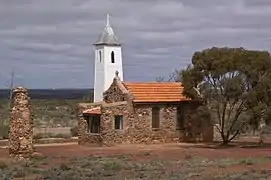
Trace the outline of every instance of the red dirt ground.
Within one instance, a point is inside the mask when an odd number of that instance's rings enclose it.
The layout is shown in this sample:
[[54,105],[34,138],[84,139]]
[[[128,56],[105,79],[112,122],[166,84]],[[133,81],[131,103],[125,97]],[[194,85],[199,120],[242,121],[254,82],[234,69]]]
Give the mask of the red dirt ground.
[[[181,160],[187,157],[184,156],[192,156],[196,155],[201,157],[212,158],[232,158],[261,157],[271,157],[271,147],[267,148],[243,148],[239,147],[223,148],[216,148],[208,146],[209,147],[204,146],[181,144],[168,144],[164,145],[125,145],[110,147],[96,147],[73,145],[47,146],[40,147],[36,147],[36,151],[46,156],[50,161],[50,166],[66,162],[71,158],[88,156],[89,155],[109,156],[112,155],[132,155],[133,159],[137,161],[153,158],[169,159],[176,160]],[[245,171],[251,169],[251,166],[244,164],[236,165],[223,169],[223,172],[236,172]],[[253,169],[271,169],[271,163],[254,165],[253,164]],[[8,158],[8,149],[0,149],[0,159]],[[213,169],[207,174],[214,172],[222,168],[219,169]],[[146,154],[150,154],[147,157]]]
[[[143,153],[148,152],[153,155],[158,156],[162,158],[167,158],[171,159],[182,158],[183,156],[188,154],[193,155],[197,155],[201,157],[212,158],[225,158],[229,157],[233,158],[248,157],[271,156],[271,147],[263,148],[244,148],[240,147],[218,148],[210,146],[199,145],[187,144],[177,144],[155,145],[122,145],[111,147],[100,147],[82,146],[74,144],[75,145],[44,146],[35,148],[36,152],[39,152],[48,157],[56,158],[63,157],[67,158],[82,157],[90,155],[119,155],[128,154],[139,155]],[[1,148],[0,151],[0,158],[8,157],[8,149]]]

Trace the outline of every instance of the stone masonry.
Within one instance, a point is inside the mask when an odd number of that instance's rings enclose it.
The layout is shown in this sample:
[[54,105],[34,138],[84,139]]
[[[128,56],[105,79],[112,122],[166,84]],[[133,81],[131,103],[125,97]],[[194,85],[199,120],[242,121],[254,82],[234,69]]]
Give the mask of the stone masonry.
[[[183,131],[177,131],[177,114],[178,114],[176,105],[155,104],[156,107],[160,105],[160,115],[159,128],[153,129],[152,126],[152,105],[136,105],[132,108],[128,108],[131,106],[127,101],[120,101],[122,102],[107,103],[100,105],[101,111],[100,134],[93,134],[87,133],[87,123],[84,117],[79,118],[79,127],[80,131],[79,136],[79,144],[96,144],[111,146],[117,144],[153,144],[162,143],[185,142],[211,142],[212,140],[213,128],[203,119],[201,119],[194,113],[191,117],[189,108],[184,106],[183,122]],[[114,129],[115,115],[119,115],[123,116],[123,129]],[[195,112],[196,108],[196,106],[193,112]],[[94,107],[89,104],[89,106]]]
[[[177,114],[180,112],[177,112],[177,106],[171,105],[160,104],[160,113],[159,128],[155,129],[151,127],[152,117],[152,105],[135,105],[134,110],[128,109],[127,101],[113,103],[102,105],[101,128],[101,135],[103,139],[103,143],[111,145],[116,144],[151,144],[162,143],[185,142],[201,142],[203,141],[208,142],[212,141],[213,128],[203,119],[202,121],[198,116],[195,115],[192,117],[187,114],[191,112],[190,110],[185,111],[183,115],[184,132],[177,132]],[[114,129],[114,115],[123,115],[123,130],[118,130]],[[155,104],[155,106],[159,106],[159,104]]]
[[[78,124],[79,128],[79,144],[93,144],[96,142],[102,145],[127,144],[142,144],[165,143],[182,142],[186,141],[199,142],[211,142],[213,139],[213,126],[204,118],[200,114],[196,113],[202,102],[186,100],[168,101],[170,102],[162,101],[172,96],[165,93],[164,97],[160,100],[156,101],[144,101],[149,98],[145,96],[142,101],[134,101],[134,99],[143,94],[142,87],[135,87],[128,90],[127,85],[119,80],[118,76],[116,76],[111,85],[104,93],[104,101],[99,104],[91,103],[84,107],[82,105],[79,112],[79,120]],[[97,116],[97,112],[92,114],[91,108],[100,107],[100,111],[98,115],[100,118],[99,134],[94,135],[88,133],[87,120],[88,118],[83,116]],[[153,88],[151,83],[150,83],[146,94],[150,93],[149,89],[153,89],[153,91],[157,91],[157,87]],[[163,90],[152,95],[163,94],[165,90]],[[82,112],[89,108],[90,111],[84,115]],[[154,121],[152,122],[152,114],[156,115]],[[156,128],[151,127],[154,122]],[[121,125],[117,123],[122,119]],[[179,86],[174,86],[178,90]],[[122,128],[116,127],[115,126],[122,126]],[[137,93],[136,97],[133,92]],[[178,92],[174,96],[178,96]],[[154,107],[155,112],[152,112]]]
[[101,145],[102,141],[101,136],[100,134],[93,134],[87,133],[87,129],[88,127],[86,118],[83,114],[83,112],[84,110],[97,107],[101,105],[101,103],[80,103],[77,108],[78,120],[78,144],[81,145]]
[[137,142],[142,143],[152,144],[153,143],[163,143],[178,142],[179,140],[176,133],[176,118],[177,114],[176,107],[172,106],[162,105],[164,104],[157,105],[156,103],[155,107],[160,106],[160,113],[159,128],[155,129],[154,130],[151,126],[152,118],[152,106],[150,105],[138,105],[135,107],[136,113],[138,116],[138,120],[135,127],[137,129],[137,133],[135,135]]
[[12,156],[20,158],[23,157],[27,158],[28,157],[33,153],[33,123],[30,102],[29,104],[29,99],[27,90],[23,87],[17,87],[13,89],[12,96],[12,106],[10,120],[9,142],[9,154]]
[[[130,115],[128,111],[127,110],[127,104],[124,100],[124,102],[120,102],[107,104],[103,106],[102,107],[102,111],[101,120],[102,118],[101,125],[101,135],[103,138],[103,144],[109,145],[120,144],[124,142],[122,141],[126,141],[125,132],[130,130],[129,129],[130,122],[129,115]],[[122,115],[125,120],[123,126],[126,129],[117,129],[119,130],[114,129],[114,119],[115,115]]]

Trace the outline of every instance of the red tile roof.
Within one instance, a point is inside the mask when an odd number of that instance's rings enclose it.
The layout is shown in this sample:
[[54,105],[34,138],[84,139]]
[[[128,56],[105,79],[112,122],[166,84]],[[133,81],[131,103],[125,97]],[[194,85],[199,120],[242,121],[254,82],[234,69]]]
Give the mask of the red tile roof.
[[[183,87],[181,83],[175,82],[156,82],[136,83],[134,82],[130,83],[126,83],[124,82],[123,84],[128,91],[133,95],[134,99],[133,101],[136,102],[154,103],[161,102],[172,102],[189,101],[190,99],[185,97],[183,94]],[[101,113],[101,106],[89,109],[83,111],[83,114],[87,114],[100,115]]]
[[87,114],[100,115],[101,113],[101,107],[94,107],[96,108],[86,109],[87,110],[83,111],[83,114]]
[[173,102],[186,101],[190,100],[183,95],[183,87],[181,83],[175,82],[149,82],[143,83],[145,82],[139,83],[125,83],[124,81],[124,85],[128,90],[134,97],[134,102]]

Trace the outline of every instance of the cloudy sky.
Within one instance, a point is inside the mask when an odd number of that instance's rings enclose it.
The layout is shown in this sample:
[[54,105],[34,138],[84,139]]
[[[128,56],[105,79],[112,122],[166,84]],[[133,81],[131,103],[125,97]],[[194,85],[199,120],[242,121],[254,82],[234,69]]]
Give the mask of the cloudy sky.
[[111,24],[123,45],[123,60],[125,81],[153,81],[158,76],[166,76],[176,68],[185,68],[190,62],[192,54],[196,51],[215,46],[245,47],[251,49],[260,49],[271,50],[271,0],[175,0],[0,0],[0,88],[4,88],[9,82],[11,71],[15,72],[15,84],[25,86],[29,88],[88,88],[93,87],[94,75],[94,61],[93,44],[103,29],[108,12],[111,16]]

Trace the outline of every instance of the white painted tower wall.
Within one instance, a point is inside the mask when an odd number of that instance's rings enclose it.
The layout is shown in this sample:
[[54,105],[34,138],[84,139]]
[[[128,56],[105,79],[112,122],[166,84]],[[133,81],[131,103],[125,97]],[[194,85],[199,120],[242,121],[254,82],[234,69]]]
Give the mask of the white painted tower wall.
[[[99,102],[103,100],[103,92],[105,92],[109,87],[112,83],[115,76],[116,71],[120,72],[119,73],[118,75],[121,81],[123,81],[123,72],[122,57],[122,53],[121,46],[110,46],[104,45],[102,46],[95,46],[95,70],[94,91],[94,102]],[[116,62],[112,63],[111,58],[111,53],[114,52],[114,57],[115,61]]]

